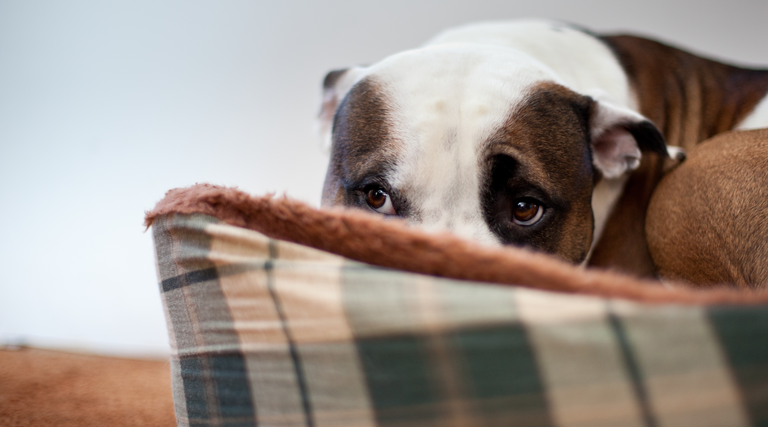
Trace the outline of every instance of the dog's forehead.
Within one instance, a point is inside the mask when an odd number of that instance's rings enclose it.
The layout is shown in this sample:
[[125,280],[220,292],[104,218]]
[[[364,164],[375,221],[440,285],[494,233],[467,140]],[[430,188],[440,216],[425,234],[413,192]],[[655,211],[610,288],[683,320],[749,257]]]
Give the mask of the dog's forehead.
[[537,82],[546,81],[559,82],[557,75],[545,65],[522,51],[504,47],[457,43],[434,46],[403,52],[390,57],[371,67],[367,72],[383,85],[395,108],[394,112],[402,117],[396,123],[409,128],[411,133],[437,129],[438,124],[457,120],[457,116],[497,124],[505,114],[524,99],[527,89]]
[[390,133],[408,154],[402,156],[406,162],[419,161],[429,163],[420,155],[452,154],[467,162],[471,159],[470,154],[474,152],[503,126],[511,113],[519,109],[525,102],[529,94],[543,82],[558,83],[558,78],[550,69],[527,54],[510,48],[469,44],[447,44],[399,53],[370,68],[367,74],[379,84],[389,105]]

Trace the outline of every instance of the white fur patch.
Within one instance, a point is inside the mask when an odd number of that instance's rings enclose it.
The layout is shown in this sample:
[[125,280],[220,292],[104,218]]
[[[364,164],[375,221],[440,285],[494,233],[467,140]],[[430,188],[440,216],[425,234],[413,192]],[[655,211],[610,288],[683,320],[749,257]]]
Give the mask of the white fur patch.
[[631,98],[628,80],[622,67],[606,44],[592,36],[555,21],[539,20],[519,20],[476,23],[444,31],[429,41],[427,45],[462,42],[504,46],[524,52],[547,66],[556,73],[564,85],[579,93],[586,94],[596,91],[601,91],[612,98],[617,104],[636,109]]
[[768,95],[766,95],[758,104],[754,109],[734,130],[746,130],[768,128]]

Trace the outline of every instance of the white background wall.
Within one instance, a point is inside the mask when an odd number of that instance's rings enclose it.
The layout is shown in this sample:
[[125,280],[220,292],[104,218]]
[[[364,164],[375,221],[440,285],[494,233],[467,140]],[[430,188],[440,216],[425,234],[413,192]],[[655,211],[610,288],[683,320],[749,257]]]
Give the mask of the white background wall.
[[768,2],[763,0],[611,1],[414,0],[360,1],[196,1],[186,0],[70,1],[0,0],[0,281],[0,341],[131,356],[166,355],[167,340],[155,273],[151,234],[142,232],[143,211],[152,208],[168,189],[206,182],[238,187],[254,194],[277,191],[318,205],[327,157],[321,153],[313,132],[321,79],[328,70],[360,63],[372,63],[392,53],[417,46],[443,28],[475,20],[538,17],[563,19],[601,31],[625,30],[660,38],[711,56],[754,65],[768,65]]

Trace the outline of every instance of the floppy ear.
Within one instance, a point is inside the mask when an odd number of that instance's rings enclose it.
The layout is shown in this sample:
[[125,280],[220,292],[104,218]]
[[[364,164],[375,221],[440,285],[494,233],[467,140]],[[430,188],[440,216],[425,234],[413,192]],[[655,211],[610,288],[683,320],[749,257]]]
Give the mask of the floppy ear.
[[320,137],[322,149],[326,152],[329,152],[332,144],[332,131],[334,118],[337,108],[348,92],[354,83],[359,70],[358,68],[350,68],[331,71],[327,74],[323,82],[323,86],[321,107],[318,119],[318,125],[317,129]]
[[590,124],[591,142],[594,166],[600,171],[605,178],[617,178],[627,172],[635,169],[639,166],[642,151],[655,152],[663,156],[668,156],[667,148],[663,136],[653,123],[635,111],[615,105],[609,102],[596,99],[590,114]]

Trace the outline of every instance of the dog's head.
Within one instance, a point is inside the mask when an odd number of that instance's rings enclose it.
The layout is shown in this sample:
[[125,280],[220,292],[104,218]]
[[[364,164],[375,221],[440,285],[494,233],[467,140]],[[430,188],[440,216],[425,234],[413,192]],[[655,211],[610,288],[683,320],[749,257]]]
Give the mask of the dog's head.
[[561,256],[571,262],[583,262],[591,245],[594,227],[591,192],[600,178],[618,178],[639,165],[642,150],[666,152],[662,136],[650,122],[634,111],[615,105],[598,95],[582,95],[562,85],[554,71],[524,53],[502,47],[466,44],[445,44],[400,53],[370,67],[331,72],[326,76],[320,130],[332,151],[321,203],[326,206],[342,205],[402,218],[429,229],[443,229],[486,243],[522,245]]

